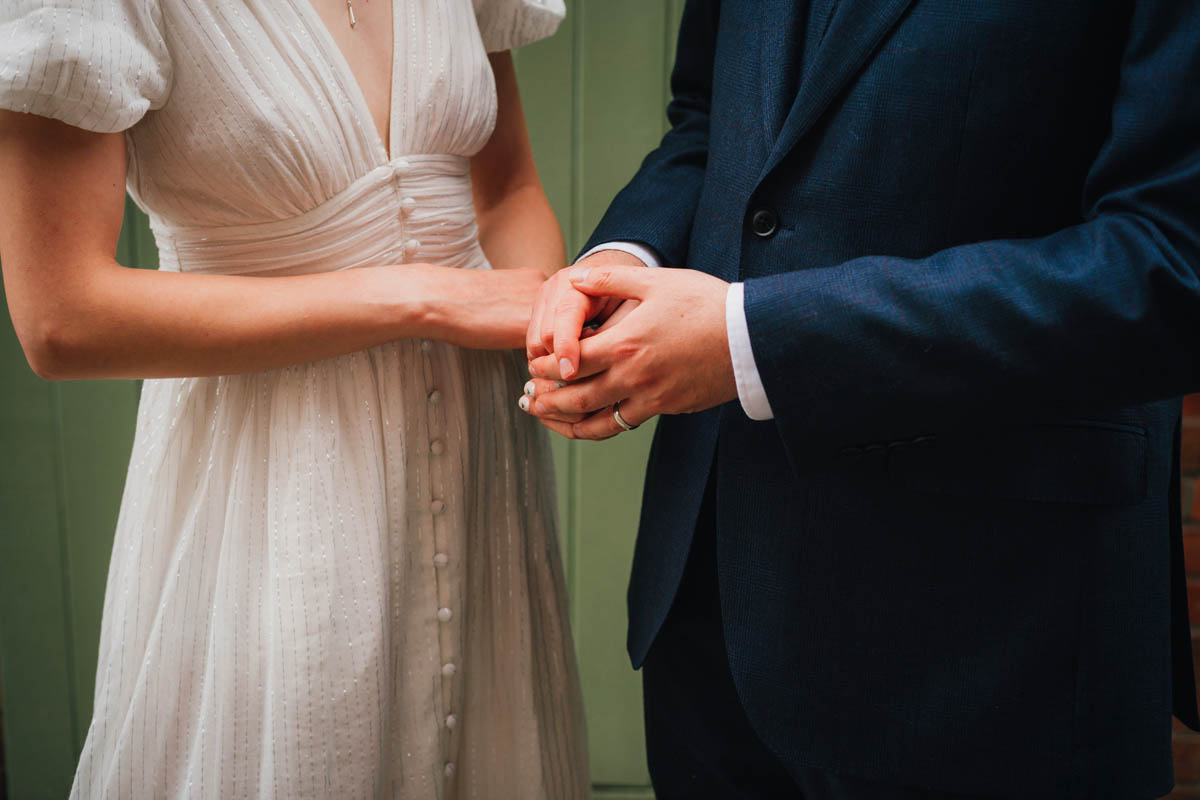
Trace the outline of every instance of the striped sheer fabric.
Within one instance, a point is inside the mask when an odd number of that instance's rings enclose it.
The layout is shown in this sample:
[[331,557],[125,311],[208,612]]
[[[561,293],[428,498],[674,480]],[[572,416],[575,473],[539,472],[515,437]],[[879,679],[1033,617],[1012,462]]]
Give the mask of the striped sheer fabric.
[[[145,382],[105,599],[94,714],[72,792],[77,798],[243,797],[578,798],[588,793],[585,735],[558,549],[551,464],[543,432],[513,404],[525,377],[516,354],[464,351],[435,341],[402,341],[334,359],[260,374]],[[127,188],[152,219],[164,270],[270,276],[419,260],[461,269],[489,269],[476,237],[467,161],[491,135],[497,103],[486,51],[514,47],[552,32],[563,14],[560,0],[393,0],[396,47],[389,154],[342,55],[307,0],[10,0],[0,7],[0,107],[40,114],[96,131],[126,131],[130,163]]]

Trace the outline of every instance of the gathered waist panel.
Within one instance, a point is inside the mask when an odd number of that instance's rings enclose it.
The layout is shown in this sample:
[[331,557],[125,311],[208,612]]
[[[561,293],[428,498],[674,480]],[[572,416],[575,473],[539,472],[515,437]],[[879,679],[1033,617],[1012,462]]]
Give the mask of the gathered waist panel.
[[178,227],[151,220],[160,253],[161,270],[240,275],[299,275],[376,265],[422,262],[457,268],[486,268],[487,264],[478,242],[468,160],[454,155],[412,155],[397,158],[368,172],[322,204],[301,215],[280,220],[237,226],[209,227]]

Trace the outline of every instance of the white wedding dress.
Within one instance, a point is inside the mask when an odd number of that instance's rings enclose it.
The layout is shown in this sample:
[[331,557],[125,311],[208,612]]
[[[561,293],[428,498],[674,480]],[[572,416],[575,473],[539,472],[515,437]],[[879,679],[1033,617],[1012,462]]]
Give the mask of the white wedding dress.
[[[94,711],[71,795],[86,798],[580,798],[588,793],[585,736],[556,533],[551,459],[540,427],[516,408],[525,368],[517,354],[461,350],[440,342],[406,340],[337,358],[258,374],[145,382],[105,598]],[[0,106],[56,118],[94,131],[127,131],[128,190],[150,217],[165,271],[276,276],[418,260],[459,269],[489,269],[477,240],[467,162],[493,130],[497,99],[486,51],[511,48],[553,32],[563,14],[560,0],[395,0],[391,153],[387,153],[347,63],[308,0],[7,0],[0,9]]]

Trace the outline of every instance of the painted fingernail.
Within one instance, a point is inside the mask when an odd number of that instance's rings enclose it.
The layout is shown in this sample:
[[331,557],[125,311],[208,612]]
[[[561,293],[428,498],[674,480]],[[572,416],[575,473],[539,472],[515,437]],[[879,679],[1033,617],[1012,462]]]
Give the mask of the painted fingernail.
[[532,380],[527,382],[524,386],[524,394],[529,397],[534,397],[536,393],[536,388],[534,383]]
[[531,376],[532,376],[536,377],[536,373],[534,367],[534,366],[531,362],[528,366],[528,370]]
[[559,365],[560,373],[563,378],[569,378],[574,372],[574,368],[569,360],[565,358],[560,359]]
[[531,401],[529,396],[522,396],[518,402],[519,407],[524,411],[528,412],[530,408]]
[[572,281],[581,282],[586,282],[590,274],[591,269],[588,267],[576,267],[571,271],[570,278]]

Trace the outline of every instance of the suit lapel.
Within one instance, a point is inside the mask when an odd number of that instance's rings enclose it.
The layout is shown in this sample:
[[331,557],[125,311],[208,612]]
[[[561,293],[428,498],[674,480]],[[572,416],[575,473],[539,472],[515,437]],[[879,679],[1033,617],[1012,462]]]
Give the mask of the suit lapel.
[[769,157],[761,177],[770,173],[828,108],[839,92],[860,69],[914,0],[842,0],[807,74],[803,76],[799,90]]
[[761,97],[763,124],[767,135],[766,150],[770,152],[781,130],[790,106],[794,102],[798,88],[796,77],[800,71],[806,26],[801,20],[807,11],[807,3],[794,0],[774,0],[763,9],[762,17],[773,22],[764,28],[760,44],[759,71],[762,93]]

